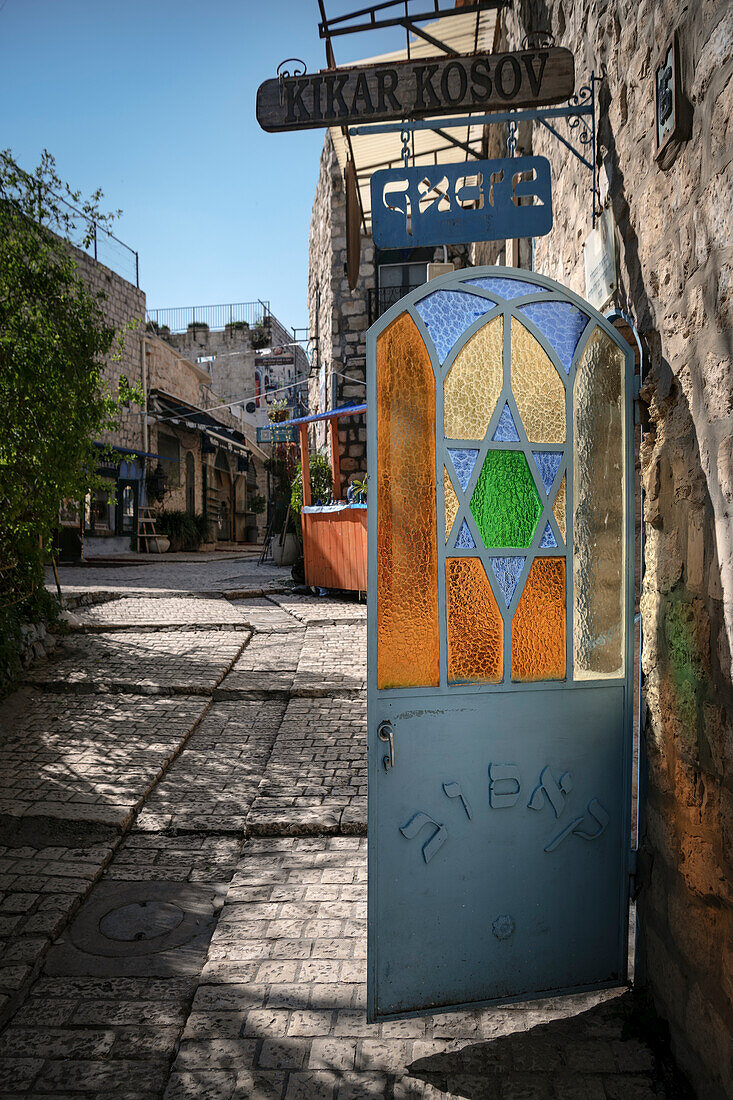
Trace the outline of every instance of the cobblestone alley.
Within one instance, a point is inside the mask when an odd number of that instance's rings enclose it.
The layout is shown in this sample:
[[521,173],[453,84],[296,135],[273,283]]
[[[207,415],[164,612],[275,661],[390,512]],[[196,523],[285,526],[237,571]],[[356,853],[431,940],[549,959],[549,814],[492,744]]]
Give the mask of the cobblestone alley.
[[365,606],[356,602],[291,595],[280,571],[242,560],[61,571],[65,594],[72,596],[71,630],[52,659],[36,664],[0,710],[0,933],[3,937],[0,1095],[13,1096],[209,1097],[465,1097],[635,1100],[673,1095],[650,1048],[635,1036],[630,992],[623,990],[368,1025],[364,1013],[366,936]]

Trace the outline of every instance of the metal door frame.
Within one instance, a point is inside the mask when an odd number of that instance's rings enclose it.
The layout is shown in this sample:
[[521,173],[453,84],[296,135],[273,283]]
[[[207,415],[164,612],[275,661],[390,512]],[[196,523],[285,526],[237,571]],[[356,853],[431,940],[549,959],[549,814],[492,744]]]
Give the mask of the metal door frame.
[[[376,843],[377,821],[376,798],[370,795],[377,781],[384,747],[376,742],[376,697],[390,699],[454,698],[463,695],[572,689],[573,684],[584,687],[615,684],[624,685],[623,824],[620,885],[619,972],[624,982],[628,975],[628,915],[632,841],[631,834],[634,682],[634,519],[635,497],[634,474],[634,353],[610,321],[574,292],[547,277],[533,272],[498,265],[454,270],[415,289],[388,309],[367,331],[367,461],[370,505],[367,516],[367,613],[368,617],[367,652],[368,833],[368,1019],[372,1021],[507,1003],[507,998],[490,998],[458,1005],[390,1014],[377,1013],[377,951],[376,904],[378,857]],[[528,683],[505,683],[389,689],[378,691],[376,684],[377,650],[376,559],[377,544],[376,339],[407,308],[428,295],[444,288],[493,300],[491,292],[463,281],[482,277],[515,278],[547,288],[552,294],[541,299],[568,301],[591,318],[575,349],[566,387],[566,422],[572,423],[575,368],[596,325],[625,353],[624,399],[626,502],[625,511],[626,537],[625,676],[615,679],[573,681],[573,605],[572,468],[573,440],[565,445],[567,507],[570,518],[566,541],[567,668],[565,680]],[[464,330],[441,365],[430,355],[435,378],[435,404],[436,504],[438,548],[438,583],[440,618],[440,677],[443,681],[445,654],[445,569],[441,569],[440,531],[444,512],[443,486],[442,385],[450,364],[472,335],[507,307],[502,303],[493,306]],[[526,318],[521,321],[530,330],[557,367],[559,361],[545,336]],[[552,990],[552,996],[618,986],[617,981]],[[433,345],[425,325],[417,311],[410,314],[428,349]],[[534,291],[509,301],[511,309],[538,297]],[[515,997],[511,1001],[531,1000],[550,993],[535,991]],[[496,408],[503,408],[506,387],[503,383]],[[510,326],[504,325],[504,353],[506,354]],[[519,597],[516,591],[510,607],[514,608]],[[505,620],[509,612],[498,603]],[[472,556],[482,556],[479,544]],[[394,750],[399,761],[399,743]]]

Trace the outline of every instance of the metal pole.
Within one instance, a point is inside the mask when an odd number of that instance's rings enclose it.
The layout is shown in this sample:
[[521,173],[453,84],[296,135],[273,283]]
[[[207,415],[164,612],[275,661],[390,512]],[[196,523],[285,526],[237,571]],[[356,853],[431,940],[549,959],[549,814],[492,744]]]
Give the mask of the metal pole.
[[136,281],[136,285],[139,290],[139,255],[137,251],[135,251],[135,259]]

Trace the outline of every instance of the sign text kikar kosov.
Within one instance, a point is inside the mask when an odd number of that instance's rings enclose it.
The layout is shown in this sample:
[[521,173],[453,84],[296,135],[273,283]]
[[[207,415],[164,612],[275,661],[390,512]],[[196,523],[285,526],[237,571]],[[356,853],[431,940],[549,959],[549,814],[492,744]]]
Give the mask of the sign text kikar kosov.
[[335,70],[265,81],[257,92],[257,118],[262,128],[269,132],[449,114],[464,110],[524,107],[563,102],[574,92],[574,61],[572,53],[565,48],[553,47],[545,49],[400,62]]

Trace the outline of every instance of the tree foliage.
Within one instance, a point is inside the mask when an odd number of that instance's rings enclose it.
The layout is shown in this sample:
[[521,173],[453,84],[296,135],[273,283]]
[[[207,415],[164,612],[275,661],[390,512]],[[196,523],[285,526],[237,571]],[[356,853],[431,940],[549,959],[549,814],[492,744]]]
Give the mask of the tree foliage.
[[92,443],[102,432],[115,426],[121,402],[139,399],[135,390],[113,394],[103,379],[103,364],[118,348],[118,335],[103,317],[102,294],[93,294],[80,279],[67,238],[80,224],[71,202],[81,211],[87,245],[97,224],[104,224],[111,217],[98,211],[99,191],[88,200],[68,188],[57,176],[53,158],[46,152],[32,176],[20,170],[8,150],[0,154],[0,610],[35,598],[43,580],[42,568],[63,500],[79,501],[98,483],[95,472],[101,456]]

